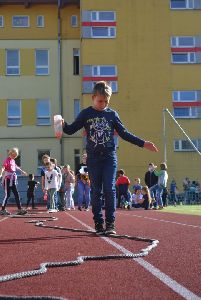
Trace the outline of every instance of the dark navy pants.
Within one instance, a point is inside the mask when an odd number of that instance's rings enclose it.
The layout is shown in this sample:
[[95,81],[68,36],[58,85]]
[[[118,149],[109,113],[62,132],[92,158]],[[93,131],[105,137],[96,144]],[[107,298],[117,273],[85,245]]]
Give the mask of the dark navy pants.
[[102,212],[102,196],[104,196],[105,202],[105,222],[114,222],[115,218],[116,200],[116,190],[115,183],[117,167],[117,158],[115,152],[105,154],[102,152],[100,153],[93,154],[89,153],[87,155],[87,164],[91,185],[91,197],[92,211],[94,216],[93,218],[95,222],[104,223],[104,218]]

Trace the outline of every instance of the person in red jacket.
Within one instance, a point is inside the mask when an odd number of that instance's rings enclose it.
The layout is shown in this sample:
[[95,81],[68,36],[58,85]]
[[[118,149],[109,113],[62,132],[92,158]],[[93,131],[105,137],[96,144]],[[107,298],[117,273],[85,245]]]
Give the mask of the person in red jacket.
[[118,203],[117,207],[120,208],[121,206],[121,202],[122,196],[124,197],[125,201],[128,201],[129,199],[129,189],[130,181],[128,177],[124,175],[126,174],[125,173],[123,169],[120,169],[118,172],[119,177],[117,178],[116,183],[118,193]]

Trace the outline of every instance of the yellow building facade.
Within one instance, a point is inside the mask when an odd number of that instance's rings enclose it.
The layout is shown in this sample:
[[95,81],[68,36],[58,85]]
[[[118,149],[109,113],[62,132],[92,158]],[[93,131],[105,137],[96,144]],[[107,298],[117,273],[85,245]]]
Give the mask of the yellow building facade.
[[55,139],[52,123],[52,115],[61,113],[66,121],[72,122],[80,109],[91,105],[91,92],[94,82],[105,79],[111,83],[113,90],[110,106],[118,112],[122,121],[129,131],[142,138],[153,141],[159,148],[159,153],[152,153],[118,139],[118,167],[123,168],[132,181],[137,176],[143,180],[149,162],[153,162],[157,165],[167,159],[169,179],[175,178],[180,187],[184,177],[200,181],[200,155],[192,147],[185,136],[165,109],[168,109],[195,144],[201,151],[200,120],[201,90],[199,78],[201,74],[200,57],[201,48],[198,21],[201,15],[201,10],[194,0],[194,7],[189,7],[189,1],[180,1],[178,8],[178,1],[170,0],[109,0],[82,0],[44,1],[40,1],[32,6],[32,0],[26,1],[0,1],[0,125],[1,137],[0,141],[1,157],[3,158],[10,147],[17,146],[20,150],[22,167],[28,171],[36,173],[40,165],[41,154],[48,151],[52,157],[56,157],[59,164],[69,164],[75,169],[84,148],[82,131],[72,136],[64,135],[61,141]]

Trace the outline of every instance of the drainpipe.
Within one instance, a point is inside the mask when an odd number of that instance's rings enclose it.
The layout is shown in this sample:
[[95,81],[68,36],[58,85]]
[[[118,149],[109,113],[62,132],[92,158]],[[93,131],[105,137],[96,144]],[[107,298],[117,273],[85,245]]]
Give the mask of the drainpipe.
[[[59,103],[59,112],[63,117],[63,110],[62,93],[62,78],[61,63],[62,59],[61,57],[62,53],[61,48],[61,0],[58,0],[57,7],[58,5],[58,38],[57,36],[58,42],[58,87],[59,91],[58,95]],[[64,163],[64,151],[63,138],[61,138],[60,141],[60,151],[61,165],[65,164]]]

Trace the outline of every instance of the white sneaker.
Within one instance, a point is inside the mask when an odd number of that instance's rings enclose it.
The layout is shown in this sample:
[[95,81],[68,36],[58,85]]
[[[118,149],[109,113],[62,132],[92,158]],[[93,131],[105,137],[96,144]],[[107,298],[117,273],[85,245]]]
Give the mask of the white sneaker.
[[50,209],[49,208],[48,213],[52,213],[57,212],[57,209]]
[[72,209],[68,208],[66,209],[69,211]]

